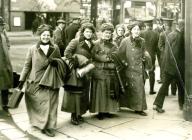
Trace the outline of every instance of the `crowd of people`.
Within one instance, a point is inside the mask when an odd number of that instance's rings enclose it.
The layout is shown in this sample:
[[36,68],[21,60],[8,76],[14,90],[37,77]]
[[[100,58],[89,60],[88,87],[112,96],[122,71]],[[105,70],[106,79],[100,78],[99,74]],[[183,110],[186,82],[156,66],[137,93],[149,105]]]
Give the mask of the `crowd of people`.
[[[154,30],[153,25],[154,20],[137,20],[133,21],[127,26],[120,24],[115,26],[111,23],[103,23],[97,32],[94,26],[89,20],[83,20],[74,17],[72,23],[67,26],[65,20],[61,19],[57,20],[57,28],[53,31],[51,26],[46,24],[41,25],[36,29],[39,36],[39,40],[36,44],[29,48],[25,61],[23,69],[21,73],[18,88],[25,88],[25,100],[28,114],[31,125],[39,128],[41,132],[49,136],[54,137],[57,120],[57,114],[59,98],[59,89],[63,86],[64,92],[61,108],[62,111],[71,113],[71,124],[78,125],[84,121],[83,115],[88,111],[92,113],[97,113],[96,117],[100,120],[107,118],[111,118],[121,107],[125,107],[131,109],[138,115],[147,116],[147,106],[145,88],[145,80],[149,79],[150,90],[149,95],[157,94],[154,90],[155,78],[155,62],[157,57],[161,71],[161,78],[159,83],[162,83],[155,100],[153,109],[160,113],[165,112],[163,105],[166,94],[167,96],[170,84],[174,87],[172,91],[174,96],[178,88],[178,94],[179,108],[182,109],[184,102],[184,20],[179,20],[175,28],[172,29],[173,20],[165,18],[158,20],[159,24]],[[7,110],[7,94],[9,88],[12,88],[12,83],[13,79],[11,63],[9,59],[8,52],[9,45],[3,27],[4,23],[3,18],[0,18],[0,30],[1,34],[0,38],[1,48],[0,63],[5,67],[0,67],[0,88],[2,96],[3,108]]]

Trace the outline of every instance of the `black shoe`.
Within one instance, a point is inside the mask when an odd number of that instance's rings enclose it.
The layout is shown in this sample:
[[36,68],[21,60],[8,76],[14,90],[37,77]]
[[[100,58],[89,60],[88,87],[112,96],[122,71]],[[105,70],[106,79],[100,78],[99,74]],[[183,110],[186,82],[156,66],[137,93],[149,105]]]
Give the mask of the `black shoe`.
[[108,118],[112,118],[113,116],[113,114],[108,113],[104,113],[104,116]]
[[72,113],[71,118],[71,123],[74,125],[79,125],[79,121],[75,113]]
[[78,120],[82,122],[84,122],[84,118],[80,115],[78,115]]
[[156,92],[152,91],[151,90],[149,94],[152,95],[156,94]]
[[54,137],[55,135],[55,131],[52,129],[44,129],[40,131],[44,134],[45,134],[50,137]]
[[135,111],[135,113],[143,116],[147,116],[147,113],[143,111]]
[[104,114],[103,113],[99,113],[96,117],[100,120],[103,120],[104,118]]
[[165,111],[165,110],[157,106],[152,108],[154,109],[152,110],[155,110],[159,113],[164,113]]

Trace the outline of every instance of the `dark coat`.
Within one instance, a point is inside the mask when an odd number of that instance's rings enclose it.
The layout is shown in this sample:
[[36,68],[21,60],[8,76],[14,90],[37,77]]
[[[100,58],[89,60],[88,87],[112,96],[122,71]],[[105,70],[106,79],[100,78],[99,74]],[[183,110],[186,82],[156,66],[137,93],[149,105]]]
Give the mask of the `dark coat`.
[[[165,44],[165,52],[163,62],[164,66],[165,64],[164,69],[165,73],[167,73],[174,76],[177,76],[178,74],[176,66],[176,63],[182,75],[184,74],[184,60],[185,56],[184,39],[184,32],[181,32],[177,30],[176,30],[172,32],[168,35],[168,38]],[[169,45],[170,43],[170,47]]]
[[66,46],[65,43],[65,38],[63,30],[58,27],[57,26],[53,34],[53,38],[55,45],[56,43],[59,48],[62,56],[63,56],[64,50]]
[[75,38],[76,34],[78,31],[80,27],[79,24],[72,23],[72,24],[67,27],[66,26],[65,33],[66,37],[65,35],[66,38],[66,45],[68,45],[71,40]]
[[146,46],[146,49],[149,53],[152,59],[153,65],[155,62],[155,60],[158,49],[158,44],[159,34],[151,29],[146,29],[148,30],[144,30],[141,34],[141,37],[144,38]]
[[9,51],[8,53],[9,46],[9,42],[7,37],[5,33],[0,33],[0,90],[4,90],[7,89],[12,88],[13,84],[13,74],[11,62],[9,56]]
[[138,47],[136,44],[131,38],[131,36],[129,36],[122,40],[120,47],[117,53],[121,58],[122,59],[127,62],[127,66],[124,71],[124,76],[126,83],[126,93],[120,97],[120,106],[122,107],[126,107],[139,111],[146,110],[147,108],[145,93],[144,86],[144,66],[143,61],[145,54],[145,44],[144,39],[140,38],[140,44]]

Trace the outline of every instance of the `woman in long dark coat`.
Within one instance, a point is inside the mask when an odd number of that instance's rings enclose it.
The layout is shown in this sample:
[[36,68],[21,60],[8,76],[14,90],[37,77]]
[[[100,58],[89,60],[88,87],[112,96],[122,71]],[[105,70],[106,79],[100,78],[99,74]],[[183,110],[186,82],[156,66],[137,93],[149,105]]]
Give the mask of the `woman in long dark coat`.
[[120,47],[117,53],[126,63],[127,61],[127,66],[125,70],[125,74],[126,88],[126,93],[120,97],[120,107],[127,107],[133,110],[138,114],[146,116],[147,114],[143,111],[147,109],[147,108],[144,85],[145,78],[144,67],[144,62],[143,62],[145,58],[150,58],[149,54],[145,50],[145,44],[144,39],[143,39],[139,36],[140,34],[140,30],[139,23],[135,22],[130,25],[129,26],[130,32],[130,36],[122,40]]
[[69,80],[66,82],[64,87],[65,91],[63,98],[62,108],[61,110],[66,112],[70,112],[71,114],[71,123],[74,125],[79,125],[79,123],[84,121],[83,120],[82,115],[85,114],[88,109],[89,105],[89,91],[90,79],[88,75],[86,75],[82,77],[76,77],[76,73],[79,68],[81,68],[79,61],[77,57],[74,57],[74,55],[84,56],[88,60],[86,64],[84,64],[84,66],[88,65],[91,62],[92,58],[92,50],[94,46],[92,42],[93,36],[93,34],[95,31],[93,24],[89,23],[85,23],[82,27],[81,30],[80,37],[72,40],[71,41],[66,48],[65,52],[64,53],[65,60],[69,67],[71,72],[71,76],[77,80],[72,81],[69,85]]
[[[24,67],[21,73],[20,79],[20,83],[18,87],[21,89],[26,80],[26,85],[25,98],[27,110],[30,122],[32,126],[35,126],[42,130],[40,131],[48,136],[54,137],[55,133],[54,129],[56,128],[57,118],[58,99],[59,95],[59,87],[64,86],[56,80],[58,78],[54,73],[50,73],[50,71],[54,71],[58,70],[59,62],[63,63],[61,57],[58,47],[53,45],[50,41],[52,32],[50,26],[43,24],[38,29],[38,33],[40,36],[40,41],[35,45],[29,48],[25,62]],[[60,69],[63,70],[65,69]]]
[[118,110],[118,104],[116,96],[118,94],[119,90],[119,86],[117,77],[115,73],[115,66],[111,59],[110,58],[110,53],[111,53],[117,49],[116,45],[112,43],[112,35],[114,28],[112,24],[110,23],[103,23],[101,27],[102,35],[101,39],[100,39],[95,42],[95,46],[94,51],[95,55],[94,60],[95,68],[92,73],[92,83],[90,99],[90,112],[94,113],[98,112],[97,118],[100,120],[104,119],[104,117],[111,117],[112,114],[109,114],[115,112]]

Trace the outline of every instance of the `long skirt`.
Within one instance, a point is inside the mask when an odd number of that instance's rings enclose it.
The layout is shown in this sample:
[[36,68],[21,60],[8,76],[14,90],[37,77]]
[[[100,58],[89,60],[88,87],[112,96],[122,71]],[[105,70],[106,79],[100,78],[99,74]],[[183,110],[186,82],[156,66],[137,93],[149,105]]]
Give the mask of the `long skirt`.
[[58,100],[59,94],[59,89],[55,89],[55,90],[48,88],[39,86],[38,83],[27,83],[26,91],[25,94],[25,98],[27,110],[29,118],[29,120],[32,126],[35,126],[41,129],[50,128],[54,129],[55,127],[56,129],[57,117]]
[[94,113],[97,112],[104,112],[102,113],[109,112],[116,112],[118,109],[118,101],[113,98],[113,94],[118,93],[119,91],[119,86],[117,77],[115,75],[114,71],[102,70],[95,70],[93,73],[93,77],[92,82],[90,100],[90,112]]
[[89,100],[89,96],[88,91],[86,92],[81,91],[77,92],[72,92],[64,91],[63,101],[62,104],[61,111],[69,112],[70,113],[76,113],[76,115],[81,115],[85,114],[88,109],[89,105],[88,106]]

